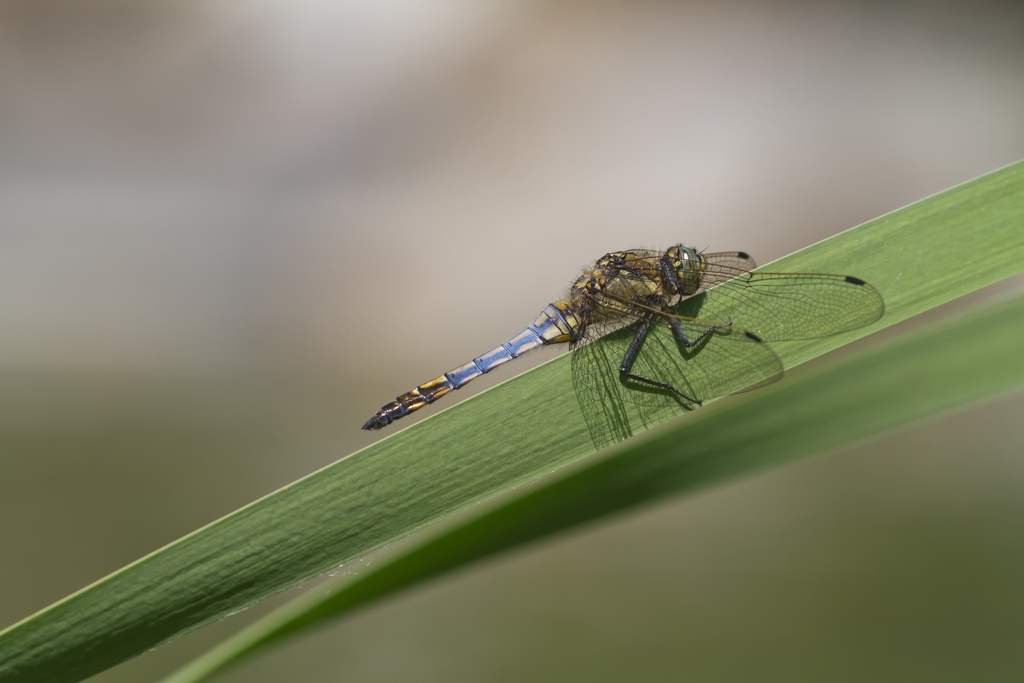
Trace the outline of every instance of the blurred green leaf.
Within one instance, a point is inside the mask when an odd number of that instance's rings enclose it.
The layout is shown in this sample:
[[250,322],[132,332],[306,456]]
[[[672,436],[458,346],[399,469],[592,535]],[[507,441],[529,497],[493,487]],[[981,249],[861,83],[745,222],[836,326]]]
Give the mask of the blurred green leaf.
[[[272,494],[140,560],[0,633],[0,681],[75,681],[371,551],[479,501],[529,481],[594,451],[573,393],[567,357],[563,356],[420,422]],[[890,324],[1019,272],[1024,261],[1024,163],[1018,163],[930,198],[815,245],[771,265],[771,270],[852,273],[874,284],[886,299],[886,316],[873,327],[827,339],[772,345],[789,367]],[[701,461],[708,471],[740,472],[729,457],[711,457]],[[716,426],[718,411],[700,411],[685,422]],[[513,525],[498,542],[513,545],[521,532]],[[749,432],[730,422],[722,428],[738,437]],[[808,406],[779,406],[792,414],[817,405],[813,397]],[[657,488],[644,495],[650,500],[662,494]],[[856,394],[870,405],[876,396]]]

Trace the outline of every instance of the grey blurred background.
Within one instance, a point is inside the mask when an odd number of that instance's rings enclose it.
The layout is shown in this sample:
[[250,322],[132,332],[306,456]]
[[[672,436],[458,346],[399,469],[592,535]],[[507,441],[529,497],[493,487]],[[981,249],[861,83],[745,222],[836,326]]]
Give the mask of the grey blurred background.
[[[608,250],[676,244],[751,251],[762,263],[1024,156],[1024,11],[1018,3],[852,2],[516,2],[118,1],[25,0],[0,3],[0,628],[224,514],[377,439],[358,426],[390,398],[488,349],[522,329],[584,266]],[[859,447],[669,503],[501,558],[382,604],[226,674],[223,681],[336,680],[380,681],[659,680],[736,681],[1019,680],[1024,673],[1024,426],[1019,395]],[[153,680],[266,611],[271,601],[96,677],[105,683]],[[462,398],[554,355],[540,351],[460,392]]]

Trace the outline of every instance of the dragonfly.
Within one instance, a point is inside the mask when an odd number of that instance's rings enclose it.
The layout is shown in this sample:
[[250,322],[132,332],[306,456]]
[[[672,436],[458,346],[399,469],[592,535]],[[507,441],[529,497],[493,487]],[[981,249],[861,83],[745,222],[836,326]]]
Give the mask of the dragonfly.
[[[706,253],[679,244],[663,250],[638,249],[607,253],[578,277],[564,297],[548,305],[530,326],[494,349],[399,396],[379,409],[361,428],[379,430],[536,347],[568,343],[573,350],[572,369],[574,384],[600,394],[606,392],[610,375],[627,388],[624,398],[639,405],[681,404],[696,407],[708,399],[774,381],[783,375],[782,363],[766,342],[819,338],[842,333],[876,322],[884,313],[884,302],[876,289],[858,277],[832,274],[755,272],[756,262],[743,251]],[[671,347],[674,353],[644,351],[645,343]]]

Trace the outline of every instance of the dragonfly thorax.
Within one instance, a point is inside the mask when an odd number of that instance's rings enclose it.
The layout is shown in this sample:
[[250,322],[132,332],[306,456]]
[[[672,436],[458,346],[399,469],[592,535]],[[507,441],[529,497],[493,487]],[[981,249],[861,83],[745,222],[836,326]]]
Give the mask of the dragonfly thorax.
[[662,253],[652,253],[652,257],[637,259],[635,254],[623,252],[613,252],[599,259],[593,268],[586,270],[571,286],[566,304],[577,314],[583,326],[598,322],[621,319],[630,312],[628,304],[633,302],[661,309],[675,295],[674,274],[665,279],[662,272],[668,272],[659,259]]

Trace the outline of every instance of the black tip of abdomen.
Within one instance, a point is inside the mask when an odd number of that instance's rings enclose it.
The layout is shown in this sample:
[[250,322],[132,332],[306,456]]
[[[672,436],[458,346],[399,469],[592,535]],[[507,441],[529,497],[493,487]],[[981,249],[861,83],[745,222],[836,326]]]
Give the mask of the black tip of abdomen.
[[393,418],[383,410],[382,410],[369,419],[362,427],[363,430],[377,430],[386,426],[392,422]]

